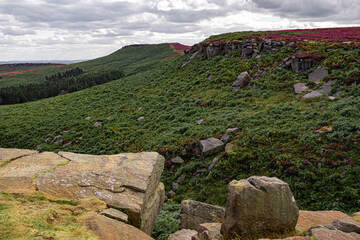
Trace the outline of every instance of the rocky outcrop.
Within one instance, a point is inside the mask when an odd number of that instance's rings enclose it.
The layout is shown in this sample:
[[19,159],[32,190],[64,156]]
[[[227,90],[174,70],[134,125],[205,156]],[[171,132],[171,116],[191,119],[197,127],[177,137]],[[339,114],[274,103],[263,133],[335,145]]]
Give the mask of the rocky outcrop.
[[221,207],[200,202],[189,200],[184,200],[181,202],[180,225],[179,229],[188,229],[197,230],[199,225],[203,223],[209,223],[220,222],[224,217],[225,209]]
[[291,58],[291,67],[294,72],[304,72],[310,69],[313,65],[314,61],[312,57],[304,56],[302,56],[298,54]]
[[[90,198],[94,197],[106,202],[108,206],[120,210],[127,215],[128,222],[150,235],[155,223],[156,217],[161,210],[164,200],[164,186],[160,181],[160,177],[162,173],[164,165],[164,158],[157,153],[129,153],[114,155],[105,155],[99,156],[61,152],[57,154],[48,152],[37,154],[37,152],[17,150],[12,151],[0,149],[0,154],[3,159],[10,159],[3,164],[0,168],[0,191],[15,193],[42,192],[52,197],[64,199],[75,199]],[[25,154],[31,154],[19,158],[15,158]]]
[[0,148],[0,167],[2,162],[3,164],[4,162],[14,160],[14,159],[29,155],[36,154],[38,153],[38,151],[30,150],[16,149],[12,149]]
[[205,140],[201,140],[200,142],[200,146],[202,153],[203,156],[210,156],[224,149],[224,144],[221,140],[211,137],[213,138],[210,138]]
[[249,84],[251,80],[249,76],[248,72],[244,72],[239,75],[238,74],[237,80],[233,83],[232,87],[234,90],[238,90],[248,85],[249,85]]
[[221,228],[221,232],[226,239],[236,235],[243,236],[249,236],[266,237],[270,234],[291,231],[296,225],[298,218],[298,210],[292,193],[288,185],[284,182],[276,178],[260,177],[253,176],[247,179],[238,181],[234,180],[229,185],[229,193],[226,206],[225,217]]
[[96,215],[88,220],[87,225],[90,230],[91,230],[103,240],[126,240],[124,239],[133,240],[137,239],[146,240],[154,240],[153,238],[136,228],[130,225],[117,221],[101,215]]

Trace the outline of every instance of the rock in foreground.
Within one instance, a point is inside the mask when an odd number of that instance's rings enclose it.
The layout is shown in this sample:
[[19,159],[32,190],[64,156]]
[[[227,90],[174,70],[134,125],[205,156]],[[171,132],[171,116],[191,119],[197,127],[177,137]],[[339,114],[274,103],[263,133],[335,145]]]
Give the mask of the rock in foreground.
[[292,193],[287,183],[276,178],[260,177],[254,176],[245,180],[233,181],[229,184],[229,191],[224,220],[221,228],[221,232],[226,239],[236,235],[242,236],[267,237],[272,234],[290,231],[294,229],[298,219],[299,211]]

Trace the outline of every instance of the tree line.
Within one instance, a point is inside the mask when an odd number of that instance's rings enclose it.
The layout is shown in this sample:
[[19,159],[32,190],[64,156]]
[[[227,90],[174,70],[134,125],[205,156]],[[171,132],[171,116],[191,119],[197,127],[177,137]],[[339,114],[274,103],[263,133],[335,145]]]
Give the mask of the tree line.
[[83,72],[83,70],[82,69],[77,67],[78,68],[76,68],[62,72],[57,73],[50,76],[45,76],[45,79],[48,81],[56,82],[57,81],[62,80],[66,78],[72,77],[76,77],[82,74]]
[[51,97],[56,96],[62,93],[68,93],[72,92],[77,91],[101,84],[114,80],[119,79],[125,76],[123,71],[118,69],[110,69],[92,73],[86,73],[79,76],[75,77],[74,76],[65,78],[60,81],[47,81],[39,83],[21,85],[8,87],[0,88],[0,104],[14,104],[28,102]]

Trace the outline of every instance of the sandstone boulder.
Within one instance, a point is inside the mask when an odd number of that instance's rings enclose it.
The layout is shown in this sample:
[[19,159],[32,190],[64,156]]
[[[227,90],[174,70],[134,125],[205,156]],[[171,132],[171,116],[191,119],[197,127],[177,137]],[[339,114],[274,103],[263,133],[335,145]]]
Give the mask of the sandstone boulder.
[[202,151],[202,155],[205,156],[210,156],[224,149],[224,144],[221,140],[211,137],[213,138],[210,138],[205,140],[201,140],[200,142],[200,146]]
[[243,236],[249,236],[266,237],[274,233],[279,233],[292,230],[295,226],[298,219],[298,208],[296,205],[295,200],[288,184],[276,178],[260,177],[254,176],[245,180],[233,181],[229,184],[229,193],[226,207],[225,216],[221,229],[222,234],[226,239],[236,235]]
[[193,236],[197,235],[197,231],[188,229],[182,229],[168,236],[167,240],[191,240]]
[[203,223],[205,224],[200,224],[198,228],[198,239],[201,240],[222,240],[223,238],[220,232],[221,228],[221,223]]
[[296,94],[302,93],[304,91],[308,89],[308,87],[303,83],[298,83],[294,85],[294,90]]
[[102,210],[100,214],[112,219],[126,223],[128,223],[128,216],[124,213],[118,210],[111,208]]
[[318,227],[320,228],[314,228],[310,230],[308,234],[314,238],[318,240],[358,240],[360,239],[360,235],[356,233],[345,233],[341,231],[336,230],[332,230],[322,227]]
[[126,240],[124,239],[131,240],[154,240],[153,238],[136,228],[130,225],[117,221],[101,215],[96,215],[88,220],[87,225],[90,230],[91,230],[103,240]]
[[317,68],[314,72],[313,72],[309,74],[309,81],[311,82],[315,82],[317,85],[324,77],[328,76],[328,70],[325,69],[327,68],[322,67]]
[[[34,154],[22,157],[12,161],[5,165],[0,168],[0,190],[11,193],[28,193],[36,191],[36,187],[33,180],[36,177],[51,171],[55,168],[60,165],[65,165],[69,163],[68,159],[63,158],[58,155],[54,153],[48,152],[44,152],[39,154]],[[7,158],[10,158],[14,156],[19,156],[27,151],[22,152],[17,150],[16,149],[15,153],[8,153]]]
[[248,85],[251,81],[250,77],[248,73],[249,72],[244,72],[239,75],[238,74],[237,80],[233,83],[232,87],[234,90],[238,90]]
[[38,152],[39,151],[30,150],[16,149],[12,149],[0,148],[0,167],[2,162],[10,161],[21,157],[33,154],[37,154]]
[[203,223],[209,223],[220,222],[224,217],[225,209],[221,207],[200,202],[196,201],[188,200],[184,200],[181,202],[180,223],[179,229],[188,229],[197,230],[199,225]]
[[296,227],[296,231],[300,233],[303,233],[307,231],[311,228],[314,227],[321,225],[327,225],[338,219],[344,219],[349,218],[349,216],[339,211],[299,211],[299,216],[298,221]]
[[164,186],[160,182],[160,178],[164,165],[164,158],[157,153],[139,153],[135,154],[131,153],[105,156],[99,156],[61,152],[58,154],[66,159],[70,160],[69,164],[58,167],[52,171],[37,177],[36,182],[38,190],[57,198],[75,199],[95,197],[106,202],[108,206],[120,209],[127,214],[129,223],[139,228],[149,234],[151,234],[157,215],[160,211],[164,200]]
[[328,225],[325,227],[331,230],[337,230],[348,233],[354,232],[356,233],[360,233],[360,223],[356,222],[354,219],[350,218],[347,218],[343,219],[338,219],[334,221],[329,225]]

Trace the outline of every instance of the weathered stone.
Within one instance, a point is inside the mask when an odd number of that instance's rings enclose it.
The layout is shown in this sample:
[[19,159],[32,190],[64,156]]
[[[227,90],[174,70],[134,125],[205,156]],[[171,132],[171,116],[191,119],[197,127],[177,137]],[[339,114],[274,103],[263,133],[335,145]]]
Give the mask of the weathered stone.
[[126,223],[128,223],[128,216],[124,213],[118,210],[111,208],[103,210],[100,214],[105,216],[116,220],[119,221]]
[[172,190],[175,192],[177,192],[178,188],[178,183],[174,182],[172,184]]
[[237,80],[233,83],[232,87],[234,90],[238,90],[248,85],[251,81],[250,77],[248,73],[249,72],[244,72],[239,75],[238,74]]
[[95,127],[102,126],[102,122],[95,122],[94,125]]
[[137,117],[137,121],[141,121],[145,119],[145,118],[146,117],[142,116],[138,118]]
[[222,234],[226,239],[235,235],[244,236],[249,236],[266,237],[274,233],[279,233],[292,230],[295,226],[298,219],[298,208],[296,205],[294,197],[287,183],[275,178],[253,176],[245,180],[233,181],[229,184],[229,193],[226,208],[225,217],[221,229]]
[[329,126],[323,126],[325,127],[320,127],[315,130],[314,133],[319,133],[323,134],[325,133],[329,133],[333,132],[333,127]]
[[[69,162],[67,159],[63,158],[58,155],[54,153],[48,152],[42,152],[44,153],[30,155],[19,158],[15,160],[0,168],[0,190],[11,193],[24,193],[35,192],[36,188],[33,182],[34,177],[38,176],[54,169],[59,165],[63,165]],[[21,153],[16,150],[15,154],[8,153],[6,158],[12,158],[13,156],[17,156]],[[27,153],[33,153],[31,151]]]
[[325,226],[327,228],[333,230],[337,230],[348,233],[354,232],[356,233],[360,233],[360,223],[356,222],[354,219],[350,218],[347,218],[343,219],[338,219],[334,221],[329,225]]
[[308,90],[308,87],[303,83],[298,83],[294,85],[294,90],[296,94],[302,93],[303,91]]
[[254,50],[252,46],[248,46],[242,49],[242,58],[246,59],[250,59],[253,56]]
[[197,126],[198,125],[200,125],[204,122],[203,118],[202,120],[196,121]]
[[214,168],[216,164],[219,160],[219,158],[217,157],[215,157],[210,164],[208,170],[210,171]]
[[205,224],[200,224],[197,231],[198,231],[198,239],[201,240],[222,240],[223,238],[220,232],[221,227],[221,223],[203,223]]
[[202,151],[202,155],[205,156],[209,156],[214,154],[220,151],[224,148],[224,144],[221,140],[211,137],[213,138],[210,138],[205,140],[201,140],[200,142],[200,146]]
[[91,230],[103,240],[122,240],[129,239],[153,240],[150,236],[136,228],[130,225],[117,221],[101,215],[96,215],[88,220],[87,225],[90,230]]
[[312,67],[313,63],[313,59],[311,58],[298,58],[294,56],[294,57],[291,58],[291,66],[293,71],[296,72],[304,72],[308,70]]
[[215,44],[210,44],[206,49],[206,54],[208,59],[210,59],[220,54],[221,52],[221,47],[219,46],[215,46]]
[[357,212],[352,215],[354,216],[360,216],[360,212]]
[[[154,224],[155,220],[155,216],[154,212],[159,211],[163,202],[158,198],[164,198],[164,190],[163,185],[159,183],[161,174],[164,166],[164,158],[157,153],[132,153],[103,156],[99,156],[61,152],[58,154],[71,161],[68,165],[58,167],[54,170],[36,178],[37,189],[54,197],[72,199],[95,197],[106,202],[110,207],[114,207],[123,211],[129,216],[129,223],[150,234],[150,226]],[[148,205],[155,202],[159,202],[160,206],[155,206],[148,207]]]
[[309,74],[309,81],[311,82],[315,82],[317,85],[324,77],[328,76],[328,70],[325,69],[327,68],[322,67],[317,68],[314,72],[313,72]]
[[221,222],[224,216],[225,210],[224,208],[218,206],[190,200],[182,200],[181,205],[180,225],[179,229],[190,229],[197,230],[199,224],[206,223]]
[[234,127],[236,128],[229,128],[228,127],[227,132],[234,132],[238,130],[238,127]]
[[176,181],[177,183],[181,183],[185,178],[185,174],[183,174],[179,176]]
[[228,154],[232,152],[234,147],[235,146],[231,143],[227,143],[229,144],[226,144],[225,148],[225,152]]
[[196,173],[201,173],[206,172],[207,169],[205,167],[201,166],[202,167],[198,167],[196,171]]
[[341,231],[333,230],[328,229],[323,227],[319,227],[319,228],[311,228],[308,234],[313,237],[314,237],[319,240],[360,240],[360,235],[356,233],[345,233]]
[[224,141],[222,142],[227,143],[230,139],[230,135],[226,134],[223,134],[222,138],[221,136],[221,141]]
[[303,98],[307,99],[318,98],[316,97],[321,97],[323,94],[317,91],[313,91],[303,96]]
[[179,156],[175,157],[173,160],[172,158],[172,163],[179,164],[183,164],[184,162],[184,160],[180,157]]
[[9,161],[25,156],[33,154],[37,154],[39,152],[37,151],[32,150],[14,149],[0,148],[0,164],[1,166],[1,162]]
[[197,231],[188,229],[183,229],[181,230],[176,232],[168,236],[167,240],[191,240],[193,236],[197,235]]
[[300,233],[303,233],[307,231],[312,227],[315,227],[321,225],[326,225],[330,224],[335,220],[348,218],[349,216],[339,211],[299,211],[299,216],[298,221],[296,227],[296,231]]
[[330,94],[332,90],[332,87],[331,86],[327,84],[323,84],[317,91],[323,94]]
[[171,198],[175,196],[177,194],[172,190],[170,190],[170,191],[166,193],[166,196],[169,198]]

